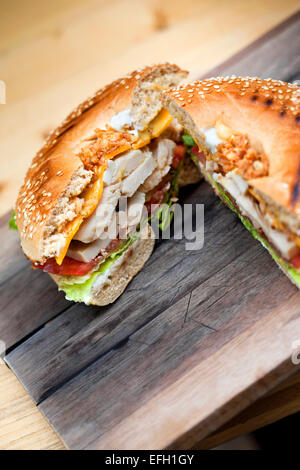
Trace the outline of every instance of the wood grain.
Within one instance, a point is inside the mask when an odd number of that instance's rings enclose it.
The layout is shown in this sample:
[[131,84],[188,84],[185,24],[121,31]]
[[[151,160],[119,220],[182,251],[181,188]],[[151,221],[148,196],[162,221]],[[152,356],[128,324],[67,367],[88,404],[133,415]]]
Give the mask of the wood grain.
[[[19,244],[19,238],[17,233],[8,229],[8,219],[10,215],[8,214],[0,219],[0,239],[2,248],[0,258],[1,263],[0,270],[0,307],[1,311],[0,322],[1,340],[5,342],[7,349],[37,329],[47,321],[71,305],[64,299],[63,295],[57,294],[57,288],[48,276],[41,276],[39,271],[33,270],[30,263],[26,259],[21,250]],[[47,303],[44,302],[44,298],[48,299]]]
[[[213,370],[221,374],[221,379],[226,380],[219,368],[209,362],[211,357],[219,357],[216,347],[230,356],[232,349],[243,347],[249,352],[252,339],[247,334],[260,323],[260,328],[266,328],[262,320],[270,318],[275,336],[277,326],[286,338],[276,351],[266,355],[265,369],[256,370],[249,365],[248,375],[238,369],[244,385],[252,379],[258,386],[242,390],[236,379],[237,399],[233,398],[228,411],[226,405],[220,415],[209,414],[209,406],[202,417],[205,421],[207,412],[208,424],[204,431],[193,425],[194,416],[154,437],[170,446],[193,445],[231,415],[236,413],[290,373],[288,336],[291,339],[291,324],[285,324],[281,308],[293,312],[295,290],[273,266],[271,261],[224,208],[221,213],[215,212],[213,196],[201,186],[188,194],[186,198],[203,198],[202,190],[210,196],[205,201],[212,232],[210,246],[205,245],[205,253],[200,252],[200,261],[206,269],[206,277],[194,258],[188,258],[198,277],[196,282],[182,259],[183,244],[159,243],[143,277],[136,279],[121,303],[113,311],[102,309],[103,315],[99,315],[98,310],[72,307],[59,315],[65,308],[64,299],[53,293],[51,284],[44,285],[34,280],[32,271],[26,270],[25,262],[12,237],[7,236],[4,218],[0,224],[0,239],[5,248],[1,257],[0,286],[12,287],[15,295],[10,297],[5,294],[5,313],[12,302],[15,320],[11,322],[12,330],[8,327],[8,315],[0,315],[0,324],[10,349],[9,358],[42,409],[61,432],[71,447],[97,448],[111,442],[112,437],[123,446],[129,445],[119,434],[119,424],[129,430],[131,425],[122,405],[126,404],[133,415],[141,413],[147,418],[147,406],[156,406],[156,396],[163,403],[169,393],[178,393],[171,388],[200,370],[212,371],[206,377],[205,386],[210,387]],[[236,18],[229,17],[221,27],[221,15],[225,18],[223,9],[213,17],[223,35],[215,39],[208,34],[205,42],[197,42],[197,53],[187,41],[185,49],[175,46],[183,35],[195,45],[194,25],[199,27],[200,18],[196,16],[199,3],[195,2],[190,9],[191,17],[179,22],[180,10],[176,2],[170,28],[164,32],[166,19],[159,13],[155,20],[162,30],[148,42],[143,38],[143,45],[134,48],[134,54],[126,52],[116,68],[115,60],[108,64],[105,74],[112,74],[113,66],[115,71],[136,59],[138,64],[143,53],[152,58],[149,45],[161,43],[161,39],[172,41],[175,50],[191,67],[195,76],[216,62],[221,54],[224,58],[243,45],[244,38],[257,37],[263,25],[261,14],[270,5],[255,2],[251,12],[239,2],[232,2],[232,15],[236,7]],[[245,73],[287,79],[298,74],[299,19],[294,17],[251,47],[223,65],[223,73]],[[63,108],[56,101],[53,111],[47,105],[54,95],[49,89],[43,98],[38,90],[35,100],[40,110],[38,126],[36,119],[29,120],[19,134],[15,133],[19,121],[9,123],[9,116],[24,115],[27,104],[16,96],[16,100],[8,110],[7,130],[14,131],[5,135],[6,143],[14,141],[15,148],[24,148],[30,125],[36,128],[44,126],[43,107],[54,116]],[[70,95],[76,101],[88,83],[99,81],[96,73],[90,69],[76,78],[65,79],[62,87],[66,100],[56,86],[57,99],[66,104],[70,103]],[[31,297],[22,313],[12,298],[16,296],[25,296],[33,281],[46,293],[44,298]],[[294,11],[297,2],[286,2],[284,7],[273,1],[274,8],[265,20],[265,26],[287,11]],[[142,290],[147,286],[154,297],[143,314],[137,312],[132,298],[137,295],[142,303],[145,299]],[[233,242],[230,261],[223,252],[220,258],[220,272],[213,263],[209,269],[210,261],[225,247],[225,253]],[[157,270],[166,287],[172,291],[172,297],[162,291],[161,286],[148,280]],[[25,434],[22,426],[23,435],[20,447],[47,445]],[[83,418],[84,430],[80,424],[80,392],[86,394],[87,415]],[[299,311],[290,322],[293,326],[293,335],[297,335]],[[61,410],[67,399],[67,420],[62,424]],[[229,277],[241,290],[238,297],[227,281]],[[1,442],[12,442],[11,436],[1,434],[0,447],[7,448]],[[69,11],[68,2],[62,2],[62,19]],[[256,27],[248,28],[256,14],[261,13]],[[279,307],[277,300],[281,292],[287,298]],[[192,429],[183,436],[178,436],[178,431],[186,427]],[[42,426],[39,415],[33,414],[33,423]],[[47,299],[51,308],[37,311]],[[16,283],[12,281],[19,270],[23,273]],[[70,395],[75,398],[76,408],[70,407]],[[260,310],[260,306],[268,296],[269,305]],[[275,45],[281,51],[278,57],[272,54]],[[110,400],[98,403],[103,392]],[[29,39],[40,34],[40,30],[33,30]],[[13,36],[7,40],[7,47],[13,46]],[[278,292],[271,300],[271,287]],[[215,218],[221,221],[221,226],[216,229]],[[286,357],[282,364],[275,361],[280,357]],[[191,400],[190,413],[197,404]],[[98,416],[100,408],[107,419]],[[210,52],[209,43],[215,52],[214,58]],[[165,53],[163,48],[156,47],[158,53]],[[254,282],[254,277],[261,287],[260,292]],[[226,394],[219,394],[218,399],[226,399]],[[12,259],[5,256],[6,252],[13,253]],[[234,34],[229,35],[231,20]],[[50,335],[55,338],[54,345],[49,341]],[[26,37],[26,27],[19,37]],[[267,361],[273,356],[272,367]],[[251,269],[245,273],[251,259]],[[55,441],[52,435],[48,442]],[[222,229],[225,236],[221,241]],[[43,366],[49,377],[42,370]]]
[[[300,332],[299,311],[299,296],[297,292],[287,304],[274,310],[263,319],[236,337],[205,360],[200,359],[194,367],[187,366],[184,373],[160,392],[155,394],[144,403],[139,403],[134,412],[127,413],[127,417],[109,428],[100,425],[98,429],[99,435],[85,445],[88,448],[116,449],[145,448],[159,449],[163,447],[178,449],[185,449],[190,447],[233,416],[239,411],[267,391],[274,382],[282,380],[296,368],[288,361],[282,362],[282,353],[288,357],[291,353],[291,337],[298,337]],[[68,392],[67,386],[49,399],[41,407],[44,412],[51,410],[52,424],[56,424],[59,420],[57,412]],[[73,441],[77,438],[67,435],[68,439]],[[266,338],[273,338],[272,345]],[[254,359],[259,356],[259,361]],[[83,422],[88,424],[88,419]]]
[[32,401],[18,380],[14,375],[0,359],[0,380],[1,384],[0,391],[0,450],[28,450],[32,449],[37,450],[59,450],[64,448],[60,439],[49,425],[38,409],[34,405]]
[[[159,243],[141,275],[137,276],[120,299],[111,306],[101,309],[76,305],[57,317],[9,353],[6,360],[39,406],[70,448],[99,448],[111,445],[123,448],[150,446],[160,448],[170,444],[172,440],[180,447],[188,443],[171,434],[170,417],[161,410],[165,409],[164,401],[172,396],[174,414],[196,416],[202,424],[210,409],[205,397],[209,398],[215,409],[226,405],[220,416],[207,416],[208,423],[201,427],[202,435],[186,417],[176,424],[176,430],[184,431],[185,425],[193,428],[187,439],[190,446],[192,438],[197,440],[222,423],[218,420],[229,418],[287,375],[295,366],[288,368],[285,360],[283,369],[270,372],[291,354],[291,343],[300,336],[299,307],[300,293],[277,268],[263,248],[252,239],[230,211],[217,205],[214,195],[203,182],[187,194],[184,201],[191,204],[201,200],[205,205],[207,230],[205,248],[200,252],[184,252],[184,241],[169,240]],[[158,428],[148,433],[134,432],[135,420],[143,427],[148,427],[149,413],[154,415]],[[208,390],[216,376],[221,381],[219,396],[211,400]],[[253,371],[233,359],[239,348],[243,355],[243,346],[248,357],[244,359]],[[182,397],[191,407],[181,403],[179,383],[188,387]],[[189,390],[201,397],[202,405],[198,410],[194,396],[188,397]],[[120,437],[118,429],[126,429],[126,442]],[[268,350],[270,334],[277,338]],[[227,381],[233,368],[236,382],[232,376],[230,386]],[[254,350],[260,362],[250,360]],[[261,386],[258,382],[259,377],[265,377]],[[235,404],[234,395],[239,397]]]

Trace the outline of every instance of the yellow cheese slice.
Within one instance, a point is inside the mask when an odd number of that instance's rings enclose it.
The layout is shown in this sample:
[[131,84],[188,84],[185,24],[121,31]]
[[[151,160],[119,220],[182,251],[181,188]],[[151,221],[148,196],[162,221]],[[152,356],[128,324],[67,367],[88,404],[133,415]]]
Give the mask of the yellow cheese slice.
[[166,109],[162,109],[158,115],[152,121],[147,129],[141,132],[137,141],[133,145],[133,149],[137,149],[147,145],[150,143],[151,139],[158,137],[170,124],[173,118],[170,114]]
[[[87,188],[82,195],[84,199],[84,204],[80,215],[78,216],[71,222],[65,228],[63,232],[65,239],[65,244],[60,254],[56,259],[57,264],[61,265],[66,254],[68,250],[70,244],[74,236],[75,235],[84,219],[91,215],[96,208],[102,195],[103,189],[103,180],[104,172],[107,166],[108,165],[103,165],[97,169],[97,178],[92,185]],[[123,153],[131,148],[131,144],[125,144],[113,152],[105,156],[105,159],[108,160],[113,158],[120,153]]]
[[133,149],[138,149],[145,146],[149,144],[151,140],[151,135],[149,131],[147,130],[145,130],[141,132],[140,131],[138,140],[133,144]]
[[151,138],[155,138],[157,137],[169,126],[173,119],[169,112],[165,109],[162,109],[160,113],[154,119],[150,124],[150,126]]
[[68,250],[70,244],[74,236],[75,235],[84,219],[90,215],[95,209],[101,197],[103,189],[103,177],[106,166],[101,166],[98,171],[98,176],[95,182],[91,186],[87,188],[83,195],[85,201],[82,209],[82,213],[78,216],[65,228],[63,233],[65,238],[65,244],[63,249],[60,254],[56,259],[57,264],[61,265],[64,258]]
[[70,244],[74,236],[75,235],[84,219],[83,218],[82,216],[78,216],[65,228],[64,233],[65,240],[65,244],[59,256],[55,258],[58,265],[61,265],[66,254],[68,250]]
[[[91,215],[96,208],[102,195],[103,189],[103,178],[104,172],[107,166],[103,165],[97,169],[97,178],[94,183],[85,190],[82,196],[84,199],[84,204],[80,215],[67,225],[63,232],[65,239],[65,244],[60,254],[56,258],[57,264],[61,265],[71,242],[74,236],[75,235],[84,219]],[[150,124],[148,129],[139,134],[139,139],[133,144],[126,144],[113,152],[105,156],[105,159],[108,160],[132,148],[137,149],[147,145],[152,139],[157,137],[168,127],[172,120],[172,117],[167,110],[163,109]]]

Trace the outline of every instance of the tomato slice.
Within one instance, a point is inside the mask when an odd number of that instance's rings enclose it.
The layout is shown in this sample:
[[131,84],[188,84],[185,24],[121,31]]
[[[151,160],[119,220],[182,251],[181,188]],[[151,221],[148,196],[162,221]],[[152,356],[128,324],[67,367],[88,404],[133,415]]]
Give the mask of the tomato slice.
[[99,257],[94,258],[94,259],[87,263],[76,260],[69,257],[65,257],[61,265],[58,265],[54,257],[47,260],[44,264],[37,265],[33,264],[33,267],[40,269],[44,271],[52,274],[65,275],[69,275],[82,276],[88,274],[98,263]]
[[181,160],[185,157],[186,153],[186,148],[184,145],[178,144],[177,144],[175,149],[171,166],[176,169],[179,165]]
[[[82,276],[87,274],[93,270],[95,266],[97,266],[102,256],[100,253],[99,255],[89,262],[88,263],[79,261],[69,257],[65,257],[61,265],[57,263],[55,258],[51,258],[47,260],[44,264],[37,264],[33,263],[33,268],[42,270],[51,274],[66,275]],[[117,238],[112,240],[106,248],[106,252],[109,253],[116,249],[121,241]]]
[[204,152],[200,152],[198,147],[196,144],[191,150],[192,153],[205,167],[206,163],[206,157]]
[[300,269],[300,254],[296,254],[298,255],[293,256],[290,261],[290,262],[294,267],[298,269],[299,267]]
[[159,184],[156,188],[153,189],[148,200],[147,202],[146,200],[145,207],[147,208],[148,214],[150,214],[156,211],[160,205],[164,202],[167,193],[170,188],[170,182],[168,181],[163,181],[163,182]]

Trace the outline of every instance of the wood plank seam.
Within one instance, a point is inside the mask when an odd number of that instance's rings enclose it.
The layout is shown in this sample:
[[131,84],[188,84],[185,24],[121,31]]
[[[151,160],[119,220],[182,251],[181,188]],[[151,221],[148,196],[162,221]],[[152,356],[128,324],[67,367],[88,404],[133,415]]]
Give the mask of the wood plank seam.
[[[38,332],[44,328],[46,324],[63,314],[75,305],[71,304],[53,316],[50,320],[46,321],[40,325],[40,326],[33,330],[32,331],[32,332],[25,336],[14,344],[6,349],[6,355],[8,355],[17,348],[25,342],[31,338]],[[6,363],[8,367],[10,366]],[[5,361],[5,356],[4,359]]]

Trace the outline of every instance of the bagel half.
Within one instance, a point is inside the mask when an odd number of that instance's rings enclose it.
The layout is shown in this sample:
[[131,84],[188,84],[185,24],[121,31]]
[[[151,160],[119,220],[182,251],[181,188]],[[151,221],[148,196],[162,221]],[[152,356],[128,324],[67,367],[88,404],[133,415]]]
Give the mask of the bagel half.
[[[187,73],[175,65],[162,64],[136,71],[125,77],[117,80],[101,89],[77,107],[63,122],[60,126],[51,133],[43,146],[33,160],[19,193],[16,204],[16,222],[20,235],[22,248],[26,256],[33,261],[42,262],[50,257],[59,256],[70,229],[66,224],[75,220],[82,212],[85,196],[84,192],[95,177],[96,168],[92,170],[86,167],[82,155],[83,149],[97,143],[96,129],[104,129],[110,124],[112,117],[125,110],[130,109],[134,120],[141,134],[141,146],[143,142],[143,132],[162,109],[160,96],[162,90],[177,84]],[[119,153],[131,147],[134,142],[126,132],[121,141],[118,139],[115,146],[108,142],[99,141],[99,145],[105,147],[99,150],[104,154]],[[100,198],[97,193],[97,188],[94,188],[95,200],[87,209],[85,218],[92,213]],[[78,225],[83,222],[79,218]]]
[[[182,153],[181,130],[162,104],[162,92],[178,83],[188,74],[177,66],[166,63],[144,68],[116,81],[100,90],[76,108],[57,129],[52,132],[42,148],[34,158],[20,190],[16,205],[16,221],[24,253],[32,262],[34,267],[48,272],[70,300],[91,304],[102,305],[112,302],[121,294],[134,275],[140,270],[151,254],[154,245],[153,234],[145,222],[149,216],[143,218],[139,209],[138,221],[128,222],[125,228],[125,240],[121,239],[119,232],[114,237],[105,239],[105,247],[102,242],[103,237],[120,213],[119,201],[122,196],[129,198],[129,205],[137,202],[139,207],[154,200],[160,206],[166,198],[171,199],[172,184],[177,187],[200,180],[200,172],[193,165],[193,171],[187,171],[190,162],[186,161],[186,171],[179,182],[179,169],[175,170],[172,162],[176,152]],[[111,204],[112,210],[107,217],[105,204]],[[124,229],[118,220],[117,230]]]
[[298,86],[271,79],[263,79],[247,77],[220,77],[209,79],[178,87],[165,92],[163,101],[165,106],[184,128],[191,137],[190,151],[206,179],[217,193],[239,216],[252,235],[261,241],[281,268],[298,287],[300,287],[300,90]]

